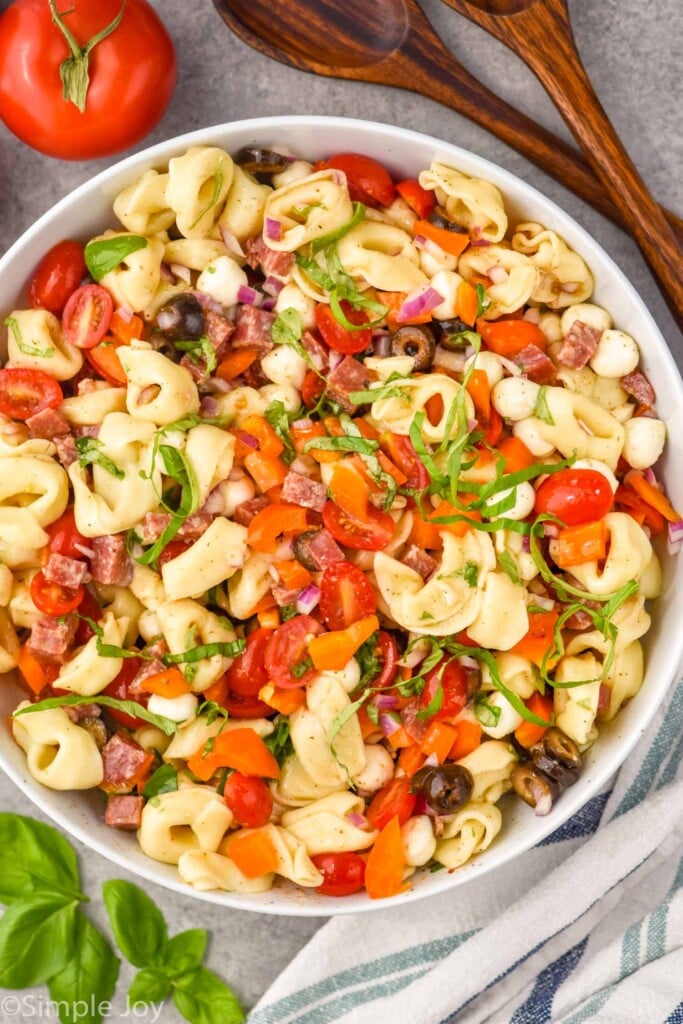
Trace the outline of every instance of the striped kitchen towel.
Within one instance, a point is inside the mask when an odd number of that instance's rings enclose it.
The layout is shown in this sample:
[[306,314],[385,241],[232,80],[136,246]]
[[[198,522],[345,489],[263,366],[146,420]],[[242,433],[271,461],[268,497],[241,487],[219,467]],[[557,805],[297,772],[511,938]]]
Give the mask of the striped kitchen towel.
[[400,908],[378,909],[375,914],[337,918],[326,924],[283,972],[250,1015],[249,1024],[579,1024],[683,1024],[683,684],[681,680],[616,778],[577,814],[526,855],[458,890]]

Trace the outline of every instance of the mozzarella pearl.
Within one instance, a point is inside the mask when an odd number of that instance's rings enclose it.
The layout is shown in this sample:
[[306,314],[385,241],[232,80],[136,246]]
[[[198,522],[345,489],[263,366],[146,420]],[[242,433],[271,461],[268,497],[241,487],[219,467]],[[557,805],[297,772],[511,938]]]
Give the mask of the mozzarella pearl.
[[226,255],[222,255],[211,261],[201,273],[198,278],[196,284],[197,290],[210,296],[218,302],[227,307],[235,305],[238,301],[237,297],[240,286],[248,286],[248,279],[244,270],[230,257]]
[[276,401],[281,401],[285,407],[287,412],[296,412],[300,407],[300,395],[298,390],[291,385],[269,384],[259,389],[259,393],[268,406]]
[[610,314],[602,308],[591,303],[580,303],[568,307],[561,316],[561,328],[564,337],[569,333],[574,322],[578,320],[601,333],[612,327],[612,320]]
[[198,699],[192,692],[173,698],[166,698],[153,693],[149,699],[148,710],[154,714],[168,718],[176,722],[188,721],[196,717],[198,706]]
[[556,313],[547,312],[542,314],[539,319],[538,325],[547,338],[549,343],[553,344],[561,341],[563,337],[560,316]]
[[289,345],[279,345],[265,354],[261,360],[261,368],[268,379],[276,384],[290,386],[301,389],[308,366],[306,360]]
[[[490,516],[495,520],[501,518],[521,520],[530,514],[534,507],[535,501],[535,492],[533,486],[528,482],[523,482],[515,487],[506,489],[497,493],[484,504],[486,508],[494,508],[498,503],[514,493],[514,503],[510,509]],[[485,514],[490,515],[490,511]]]
[[401,828],[404,857],[407,865],[413,867],[423,866],[431,860],[436,849],[436,840],[430,818],[426,815],[418,815],[409,819]]
[[639,349],[632,336],[622,331],[614,329],[607,329],[602,332],[596,351],[590,361],[591,368],[600,376],[610,378],[619,378],[634,371],[639,364]]
[[540,389],[539,385],[524,376],[505,378],[499,381],[493,389],[491,398],[496,411],[505,419],[517,421],[533,416]]
[[511,733],[523,722],[523,718],[512,706],[505,696],[498,691],[494,691],[487,695],[487,702],[490,706],[500,709],[500,715],[495,725],[482,725],[482,730],[490,737],[494,739],[502,739]]
[[352,781],[359,792],[365,794],[373,794],[391,781],[394,775],[394,764],[390,754],[379,744],[365,744],[366,764],[360,773],[354,777]]
[[630,419],[624,424],[625,438],[622,454],[628,463],[635,469],[643,470],[653,466],[662,453],[666,438],[666,427],[662,420],[646,417],[635,417]]
[[490,352],[479,352],[469,357],[465,363],[465,372],[474,364],[475,368],[482,371],[486,374],[490,388],[494,388],[503,379],[504,375],[502,366],[499,360],[495,354]]

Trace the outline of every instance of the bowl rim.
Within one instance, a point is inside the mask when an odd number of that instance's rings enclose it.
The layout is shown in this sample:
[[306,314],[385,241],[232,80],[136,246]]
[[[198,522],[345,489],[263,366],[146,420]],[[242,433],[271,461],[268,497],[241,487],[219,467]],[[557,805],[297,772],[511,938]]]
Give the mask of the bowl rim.
[[[549,819],[528,838],[520,836],[514,850],[478,861],[476,871],[468,872],[468,864],[454,874],[445,871],[442,877],[435,877],[426,890],[421,885],[388,900],[325,898],[325,902],[280,900],[277,888],[269,893],[244,894],[215,890],[201,893],[177,878],[162,876],[160,868],[168,868],[148,858],[148,863],[132,863],[123,851],[115,849],[88,831],[87,825],[75,824],[64,811],[51,807],[50,790],[35,783],[11,764],[0,746],[0,767],[29,799],[66,832],[109,861],[166,889],[214,904],[271,915],[325,917],[399,907],[449,891],[502,867],[530,850],[563,825],[603,788],[608,779],[621,767],[656,714],[683,662],[683,630],[669,640],[672,666],[658,700],[643,704],[638,722],[621,742],[618,755],[607,761],[598,757],[579,794],[573,788],[563,795],[562,814]],[[189,146],[209,144],[227,132],[275,133],[283,129],[359,130],[391,142],[424,144],[457,163],[475,164],[479,175],[485,178],[489,175],[504,192],[507,184],[553,214],[559,234],[567,224],[580,241],[583,253],[597,254],[608,275],[639,310],[650,332],[649,342],[657,352],[657,360],[672,377],[675,408],[683,409],[683,385],[673,355],[646,304],[615,261],[593,236],[555,201],[511,171],[477,153],[428,134],[365,119],[317,115],[276,115],[221,123],[171,137],[123,158],[76,187],[30,225],[0,259],[0,276],[26,245],[38,237],[61,212],[96,192],[120,176],[140,166],[166,162],[172,152]]]

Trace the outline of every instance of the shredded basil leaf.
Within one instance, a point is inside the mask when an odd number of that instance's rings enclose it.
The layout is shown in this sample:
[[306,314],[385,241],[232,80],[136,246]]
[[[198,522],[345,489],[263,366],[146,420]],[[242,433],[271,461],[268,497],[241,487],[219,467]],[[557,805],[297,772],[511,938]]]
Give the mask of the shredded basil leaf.
[[213,373],[217,366],[216,352],[207,335],[202,335],[198,340],[177,341],[173,343],[177,350],[186,352],[193,363],[198,364],[203,357],[205,364],[205,373],[208,377]]
[[498,561],[512,582],[521,587],[522,583],[518,568],[514,558],[510,552],[505,550],[498,554]]
[[221,158],[218,162],[215,170],[213,190],[211,198],[206,208],[201,211],[199,215],[190,227],[192,230],[202,219],[219,201],[221,192],[223,188],[224,180],[223,168],[224,158]]
[[147,247],[147,239],[138,235],[117,235],[112,237],[89,242],[85,248],[84,255],[87,268],[92,278],[99,282],[102,278],[115,269],[132,253]]
[[165,665],[172,665],[188,663],[192,664],[217,655],[229,658],[235,658],[246,649],[246,641],[240,637],[235,640],[227,642],[214,642],[197,646],[176,654],[165,653],[161,659]]
[[168,792],[173,792],[178,790],[178,774],[177,769],[170,763],[164,764],[157,769],[148,780],[143,789],[142,794],[148,800]]
[[281,766],[287,758],[294,754],[294,748],[291,740],[289,718],[283,715],[279,715],[274,722],[275,730],[270,736],[264,738],[264,742]]
[[[297,455],[290,433],[290,415],[282,401],[276,400],[268,405],[264,414],[266,419],[284,445],[282,456],[283,460],[289,465],[293,462]],[[294,418],[298,417],[298,411],[294,414]]]
[[310,658],[306,657],[290,667],[290,671],[294,678],[299,679],[303,677],[313,666],[313,662]]
[[326,235],[316,239],[311,244],[311,252],[315,254],[333,244],[337,242],[347,234],[365,218],[366,208],[364,204],[360,202],[353,202],[353,213],[351,219],[342,225]]
[[477,319],[483,315],[491,306],[491,299],[486,294],[484,286],[480,283],[476,285],[476,293],[478,305],[476,315]]
[[99,465],[103,469],[118,479],[124,479],[125,475],[123,471],[109,458],[102,452],[103,444],[99,439],[84,436],[76,439],[75,444],[79,455],[78,460],[78,464],[82,469],[91,464]]
[[534,415],[544,423],[551,426],[555,426],[555,422],[549,409],[547,401],[547,386],[541,386],[539,390],[535,406]]
[[[444,695],[444,691],[442,682],[443,670],[439,674],[439,678],[433,695],[427,707],[417,713],[416,718],[422,721],[430,718],[437,714],[441,709],[443,705]],[[445,665],[442,667],[445,669]]]
[[74,694],[46,699],[13,712],[13,717],[18,717],[24,714],[66,706],[74,706],[93,703],[118,710],[130,715],[144,720],[157,727],[167,735],[173,735],[179,724],[163,716],[152,714],[143,705],[131,700],[120,700],[100,694],[92,696],[83,696]]
[[16,318],[8,316],[3,322],[11,331],[17,346],[22,353],[26,355],[43,358],[53,358],[55,354],[55,350],[53,346],[49,346],[45,348],[40,348],[37,344],[24,342],[19,324]]
[[303,323],[300,313],[292,307],[288,307],[280,312],[272,324],[271,329],[271,336],[273,343],[277,345],[286,344],[298,351],[302,348],[300,344],[303,332]]
[[490,703],[487,695],[483,693],[479,693],[475,696],[474,705],[474,715],[482,726],[490,728],[495,728],[498,724],[501,714],[501,708],[495,705]]

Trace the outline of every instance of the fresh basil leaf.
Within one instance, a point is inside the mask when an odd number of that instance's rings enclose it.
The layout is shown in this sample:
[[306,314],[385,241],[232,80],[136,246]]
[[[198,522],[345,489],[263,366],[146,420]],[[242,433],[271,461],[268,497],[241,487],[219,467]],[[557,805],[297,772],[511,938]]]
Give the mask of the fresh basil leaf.
[[274,720],[275,728],[273,733],[269,736],[265,737],[264,742],[267,747],[276,758],[281,767],[286,759],[294,753],[294,749],[290,735],[290,731],[289,718],[283,714]]
[[214,701],[205,701],[198,707],[198,715],[206,714],[206,724],[210,725],[220,717],[227,721],[228,717],[228,712],[225,708]]
[[118,267],[128,256],[137,251],[147,247],[147,239],[137,235],[119,235],[89,242],[86,246],[84,253],[86,266],[92,278],[99,282],[104,276]]
[[334,451],[343,451],[354,452],[363,455],[373,454],[379,447],[379,442],[373,439],[368,439],[362,437],[339,436],[341,437],[326,437],[314,438],[306,443],[304,447],[305,454],[311,450]]
[[17,346],[23,354],[36,357],[47,358],[53,358],[55,354],[55,349],[51,345],[45,348],[41,348],[37,344],[24,341],[18,321],[13,317],[8,316],[3,322],[11,331]]
[[541,386],[539,390],[535,406],[534,415],[547,425],[554,426],[555,422],[548,406],[547,399],[547,386]]
[[76,448],[79,454],[78,459],[78,464],[82,469],[91,464],[99,465],[103,469],[118,479],[124,479],[125,475],[123,471],[110,459],[102,452],[103,444],[99,439],[85,436],[77,438],[75,442]]
[[13,713],[13,717],[18,717],[22,715],[64,706],[75,706],[94,703],[119,710],[134,717],[140,718],[159,728],[167,735],[172,735],[176,730],[179,724],[165,717],[151,713],[142,705],[132,700],[121,700],[100,694],[88,697],[73,694],[71,695],[48,698],[44,700],[17,710]]
[[296,262],[305,272],[310,279],[322,289],[329,291],[335,286],[331,275],[317,261],[298,252],[295,255]]
[[76,900],[66,902],[58,897],[34,896],[30,901],[22,901],[9,905],[0,921],[0,987],[15,989],[25,988],[43,983],[68,966],[76,954]]
[[282,457],[287,464],[291,465],[297,455],[291,435],[290,430],[290,415],[282,401],[276,400],[268,405],[264,413],[265,418],[273,429],[284,446]]
[[190,1024],[243,1024],[245,1017],[239,1002],[230,988],[211,971],[201,966],[197,971],[177,981],[174,988],[173,999],[177,1009]]
[[508,551],[504,550],[498,554],[498,561],[512,582],[521,587],[522,583],[518,567],[512,554]]
[[443,705],[444,695],[444,691],[441,679],[439,679],[433,695],[427,707],[417,713],[417,718],[422,721],[429,719],[438,713],[441,709]]
[[175,654],[164,654],[161,659],[165,665],[172,665],[186,663],[196,663],[206,658],[210,658],[218,655],[228,658],[235,658],[246,649],[246,641],[242,638],[238,638],[233,641],[225,642],[214,642],[197,646],[186,651]]
[[175,792],[178,788],[178,773],[175,767],[171,764],[164,764],[156,770],[148,780],[143,789],[142,794],[148,800],[168,792]]
[[224,175],[223,170],[224,158],[221,158],[217,163],[214,175],[213,191],[208,205],[201,211],[196,219],[189,228],[192,229],[197,226],[204,216],[218,203],[224,184]]
[[274,344],[278,345],[285,344],[297,348],[301,339],[303,332],[303,323],[300,313],[291,306],[281,311],[272,324],[271,329],[271,337]]
[[475,698],[474,703],[474,715],[482,726],[490,728],[495,728],[499,721],[501,714],[501,708],[493,704],[491,704],[486,694],[478,693]]
[[176,350],[186,352],[193,363],[198,364],[203,358],[205,365],[205,375],[209,376],[213,373],[217,366],[216,351],[206,335],[202,335],[199,339],[173,342]]
[[102,889],[104,901],[117,944],[130,963],[139,968],[163,966],[166,946],[168,939],[166,925],[163,915],[151,898],[141,889],[132,883],[122,880],[109,880],[104,883]]
[[353,404],[357,405],[374,403],[376,401],[397,397],[398,398],[406,398],[405,393],[396,383],[386,383],[380,387],[351,392],[349,395],[349,399]]
[[163,1003],[171,991],[171,981],[163,969],[146,968],[137,973],[128,989],[127,1000],[130,1007],[153,1004]]
[[[388,308],[362,298],[361,293],[355,293],[353,297],[346,298],[336,287],[330,294],[330,309],[338,323],[347,331],[356,332],[377,326],[384,321]],[[373,306],[379,311],[379,315],[374,320],[370,320],[357,324],[349,320],[341,306],[341,301],[347,301],[356,309],[367,309]]]
[[476,587],[478,583],[479,569],[479,565],[472,560],[468,560],[461,568],[450,573],[440,575],[436,578],[443,580],[454,578],[463,578],[467,585],[471,588]]
[[371,688],[366,688],[358,699],[345,707],[338,713],[332,721],[328,734],[328,739],[331,752],[339,762],[341,764],[337,756],[334,745],[334,740],[345,725],[357,712],[363,705],[373,692]]
[[85,901],[87,897],[80,891],[78,863],[75,852],[70,844],[56,829],[30,818],[9,813],[0,813],[0,902],[10,904],[22,899],[38,896],[62,896],[67,900]]
[[174,936],[168,941],[164,957],[164,969],[170,978],[174,979],[186,974],[197,970],[201,965],[205,954],[207,943],[207,931],[203,929],[189,929]]
[[74,955],[65,967],[49,979],[48,986],[51,1000],[59,1005],[59,1018],[62,1024],[100,1024],[103,1018],[100,1007],[109,1000],[115,989],[119,971],[119,960],[106,940],[81,911],[76,910],[75,924]]
[[486,294],[484,286],[480,283],[476,285],[476,293],[478,306],[476,315],[477,319],[483,315],[491,306],[491,299]]
[[337,242],[347,234],[365,218],[366,208],[361,202],[353,202],[353,213],[351,219],[342,225],[326,235],[316,239],[311,244],[311,252],[315,254],[333,244]]
[[354,656],[359,663],[361,672],[359,682],[357,688],[363,688],[380,674],[382,667],[382,662],[378,654],[378,639],[379,635],[376,631],[363,643]]

